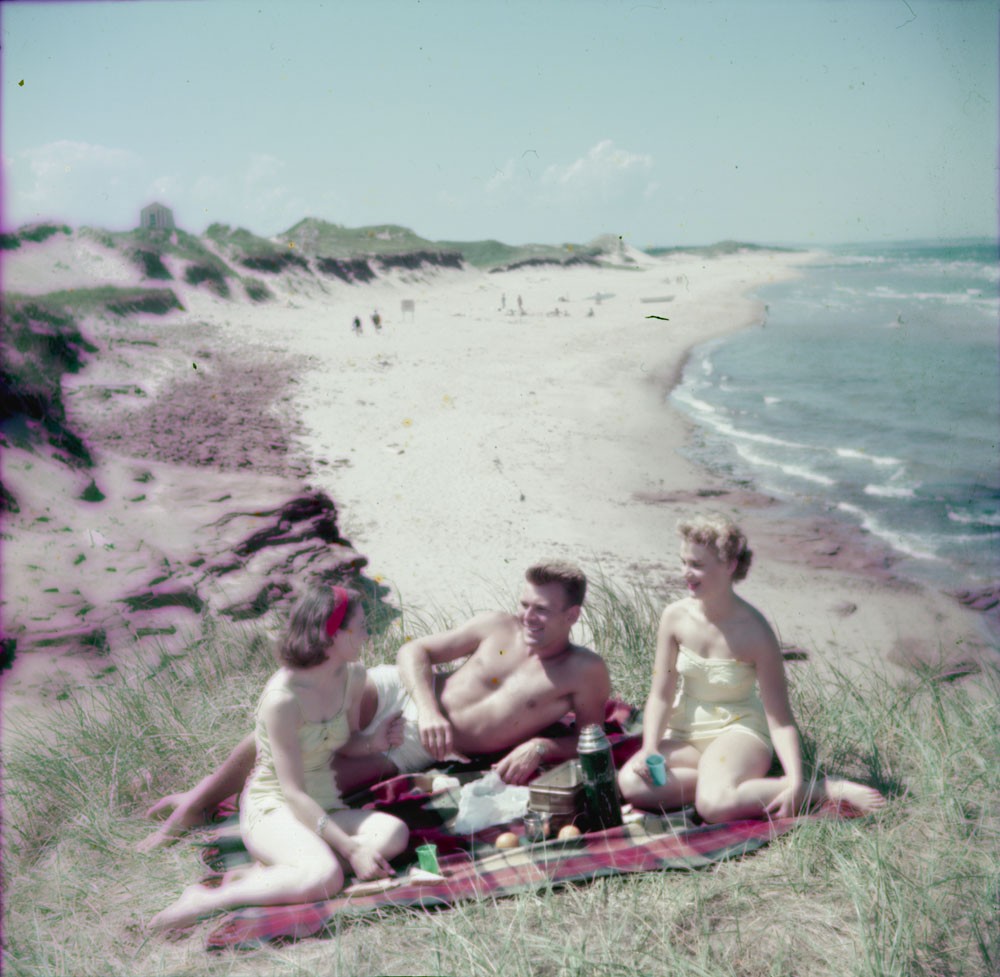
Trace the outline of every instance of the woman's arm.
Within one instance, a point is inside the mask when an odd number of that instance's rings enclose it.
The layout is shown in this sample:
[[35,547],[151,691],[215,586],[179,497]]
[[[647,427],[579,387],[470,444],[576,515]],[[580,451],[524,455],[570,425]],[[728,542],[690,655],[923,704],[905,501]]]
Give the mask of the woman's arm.
[[658,628],[656,649],[650,687],[644,710],[642,746],[632,761],[637,772],[643,779],[650,780],[644,758],[657,752],[669,720],[677,685],[676,661],[678,650],[678,644],[674,631],[677,611],[674,604],[664,609]]
[[761,622],[766,629],[755,651],[755,662],[760,694],[775,752],[783,768],[787,783],[785,788],[768,807],[768,811],[779,816],[789,816],[796,813],[805,794],[800,737],[789,700],[784,662],[777,639],[766,622]]

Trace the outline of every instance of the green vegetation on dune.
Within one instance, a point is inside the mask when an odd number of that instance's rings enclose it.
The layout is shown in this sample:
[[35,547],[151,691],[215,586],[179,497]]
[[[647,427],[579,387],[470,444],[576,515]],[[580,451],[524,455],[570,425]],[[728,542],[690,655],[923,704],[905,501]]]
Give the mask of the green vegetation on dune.
[[[931,668],[900,683],[874,673],[867,688],[836,674],[823,680],[807,661],[788,665],[792,699],[804,731],[807,757],[836,773],[870,780],[891,795],[888,809],[867,819],[807,821],[754,855],[701,870],[617,877],[436,912],[402,910],[335,918],[326,937],[236,953],[204,954],[201,939],[211,923],[176,941],[150,936],[143,924],[204,871],[197,854],[185,843],[141,857],[133,847],[149,829],[140,812],[162,793],[190,785],[221,760],[250,727],[255,700],[273,666],[264,633],[252,626],[223,626],[203,614],[186,654],[124,659],[95,691],[75,692],[50,711],[8,712],[5,751],[4,911],[5,967],[17,974],[365,974],[576,975],[604,973],[630,977],[988,977],[1000,965],[1000,809],[1000,740],[994,714],[1000,683],[995,669],[959,683],[946,681]],[[648,685],[660,598],[643,592],[623,593],[598,580],[588,601],[584,627],[609,665],[616,695],[642,702]],[[366,662],[391,661],[404,637],[449,626],[450,620],[424,621],[409,611],[378,636]]]
[[45,223],[22,226],[17,233],[0,233],[0,250],[14,250],[20,247],[23,242],[39,243],[60,232],[68,236],[72,234],[70,226]]
[[228,225],[216,223],[211,225],[204,234],[219,247],[229,260],[243,267],[256,272],[279,273],[293,267],[309,271],[309,265],[306,259],[296,253],[294,247],[277,245],[269,240],[257,237],[244,228],[232,228]]
[[273,298],[273,294],[265,284],[257,279],[248,278],[243,281],[244,288],[249,298],[256,303],[267,301]]
[[[382,224],[351,228],[315,218],[305,218],[274,239],[261,238],[246,229],[221,223],[210,224],[201,239],[180,229],[136,229],[119,233],[85,226],[78,232],[107,248],[120,251],[133,262],[145,278],[166,280],[172,277],[162,258],[169,255],[189,263],[182,274],[185,282],[194,285],[206,284],[223,297],[230,295],[227,279],[243,278],[243,270],[271,275],[296,270],[341,278],[345,282],[363,282],[374,277],[373,267],[389,268],[400,265],[394,258],[413,255],[409,268],[423,264],[459,268],[458,258],[469,266],[490,271],[510,270],[534,264],[575,265],[583,262],[598,265],[619,239],[614,235],[601,236],[586,244],[565,243],[561,245],[529,244],[509,245],[494,239],[476,241],[430,240],[399,224]],[[53,225],[39,225],[2,238],[2,247],[19,248],[21,240],[43,239],[28,235],[51,234],[60,229]],[[668,253],[676,249],[651,249],[650,253]]]
[[596,252],[588,247],[570,244],[558,245],[547,245],[529,244],[512,246],[493,240],[468,242],[441,241],[438,245],[461,252],[468,263],[478,268],[497,269],[509,268],[531,263],[546,263],[565,264],[595,257]]
[[734,254],[744,251],[760,251],[784,253],[794,253],[802,249],[762,245],[736,241],[727,240],[706,246],[670,246],[645,248],[646,253],[655,256],[660,256],[674,254],[694,254],[706,257],[716,257]]
[[386,254],[398,254],[424,250],[439,250],[439,245],[420,237],[408,228],[390,224],[353,228],[349,228],[314,218],[306,218],[277,237],[286,244],[290,243],[307,254],[344,259],[359,255]]
[[[49,305],[32,298],[7,295],[0,310],[0,339],[4,352],[0,367],[0,417],[6,442],[30,448],[45,440],[52,445],[70,465],[91,466],[92,460],[84,441],[68,426],[62,394],[63,373],[76,373],[81,369],[88,355],[97,351],[81,332],[75,320],[62,307]],[[5,491],[4,499],[8,508],[17,509],[17,502]]]
[[107,285],[98,287],[63,290],[30,297],[9,293],[4,299],[24,302],[29,301],[51,311],[67,310],[76,315],[111,314],[123,317],[135,313],[165,314],[172,310],[183,310],[182,305],[174,292],[168,288],[148,286],[119,287]]
[[201,239],[180,229],[161,229],[139,228],[124,232],[112,232],[89,227],[80,229],[80,235],[91,238],[103,247],[120,251],[133,262],[144,278],[156,280],[169,280],[173,278],[162,259],[167,255],[188,263],[184,273],[184,281],[196,285],[206,281],[219,295],[228,295],[229,291],[226,279],[238,277],[236,272],[203,243]]
[[408,228],[392,224],[351,228],[308,217],[279,236],[280,240],[291,243],[305,254],[344,259],[360,255],[393,255],[420,252],[457,252],[470,266],[487,269],[504,267],[533,260],[562,263],[574,258],[594,256],[598,251],[590,247],[568,244],[559,246],[530,244],[513,246],[494,240],[474,241],[430,240],[421,237]]

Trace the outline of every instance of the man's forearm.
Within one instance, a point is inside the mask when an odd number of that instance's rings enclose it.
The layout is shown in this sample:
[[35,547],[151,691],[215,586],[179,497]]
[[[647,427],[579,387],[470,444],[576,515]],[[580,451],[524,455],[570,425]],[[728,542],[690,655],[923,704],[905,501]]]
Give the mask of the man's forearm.
[[534,746],[540,757],[540,761],[544,763],[557,763],[577,756],[577,746],[578,738],[574,736],[548,737],[543,736],[536,736],[530,741]]
[[418,642],[414,641],[406,644],[400,648],[397,659],[397,663],[401,680],[411,697],[419,712],[430,710],[439,711],[434,692],[434,674],[428,653]]

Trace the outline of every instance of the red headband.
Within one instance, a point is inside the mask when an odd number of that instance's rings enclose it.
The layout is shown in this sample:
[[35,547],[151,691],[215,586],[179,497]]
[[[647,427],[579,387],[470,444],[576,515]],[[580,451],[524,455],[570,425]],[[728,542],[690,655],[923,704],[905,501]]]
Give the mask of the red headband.
[[347,613],[350,599],[349,593],[343,588],[335,585],[332,590],[336,599],[333,611],[325,622],[325,632],[328,637],[332,638],[336,635],[342,624]]

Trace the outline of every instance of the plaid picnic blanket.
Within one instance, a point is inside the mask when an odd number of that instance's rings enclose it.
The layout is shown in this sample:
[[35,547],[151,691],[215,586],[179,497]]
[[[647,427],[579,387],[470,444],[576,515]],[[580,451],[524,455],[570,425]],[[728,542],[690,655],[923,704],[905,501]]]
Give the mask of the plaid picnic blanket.
[[[382,886],[366,884],[349,887],[332,899],[308,904],[245,908],[226,913],[205,939],[208,950],[227,946],[252,947],[269,940],[300,938],[317,934],[338,914],[370,912],[391,907],[441,908],[462,901],[506,896],[556,885],[587,882],[602,876],[673,869],[694,869],[751,852],[791,829],[799,819],[755,820],[713,825],[695,825],[688,810],[665,816],[645,815],[642,820],[613,829],[587,833],[571,839],[540,842],[505,850],[496,849],[495,839],[506,830],[524,836],[521,822],[494,826],[472,836],[456,835],[452,829],[458,812],[460,786],[433,791],[433,778],[445,772],[462,783],[480,777],[488,758],[477,758],[477,762],[392,778],[349,797],[351,805],[390,811],[404,820],[410,828],[409,848],[393,862],[398,875]],[[203,858],[217,881],[228,871],[251,862],[240,837],[237,816],[231,815],[204,841]],[[609,701],[606,726],[618,767],[640,746],[641,713],[625,704]],[[413,881],[408,874],[416,865],[415,848],[426,843],[436,844],[442,881]]]

